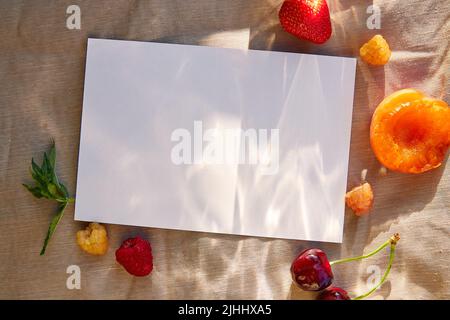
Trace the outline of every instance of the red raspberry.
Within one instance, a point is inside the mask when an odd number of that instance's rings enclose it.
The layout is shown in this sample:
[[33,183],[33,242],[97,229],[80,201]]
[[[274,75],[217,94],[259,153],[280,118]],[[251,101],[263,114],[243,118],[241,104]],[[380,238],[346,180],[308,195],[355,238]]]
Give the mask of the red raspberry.
[[120,248],[116,250],[116,258],[117,262],[123,266],[129,273],[135,276],[145,276],[151,273],[153,266],[153,259],[151,246],[149,242],[137,236],[137,237],[128,239],[123,242]]

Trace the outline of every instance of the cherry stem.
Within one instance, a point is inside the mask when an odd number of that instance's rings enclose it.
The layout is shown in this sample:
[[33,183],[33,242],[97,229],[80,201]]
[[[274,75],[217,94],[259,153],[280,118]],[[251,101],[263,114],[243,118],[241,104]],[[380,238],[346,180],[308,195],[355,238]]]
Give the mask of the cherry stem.
[[352,261],[364,259],[374,255],[390,244],[390,249],[389,260],[387,268],[383,276],[380,280],[372,289],[367,292],[352,299],[353,300],[360,300],[366,298],[379,288],[383,284],[387,278],[389,274],[394,260],[396,244],[400,239],[398,232],[389,239],[384,243],[376,249],[368,254],[356,257],[344,259],[337,260],[330,262],[330,265]]
[[395,245],[399,240],[400,239],[399,234],[396,233],[379,247],[373,251],[367,254],[355,257],[342,259],[337,260],[330,262],[330,266],[341,263],[365,259],[370,257],[376,254],[382,250],[390,244],[394,244]]
[[361,300],[367,297],[373,293],[375,291],[384,283],[388,276],[392,266],[395,254],[396,241],[390,244],[390,249],[389,262],[387,268],[383,276],[376,286],[375,286],[370,290],[364,294],[358,296],[354,298],[351,299],[353,300]]

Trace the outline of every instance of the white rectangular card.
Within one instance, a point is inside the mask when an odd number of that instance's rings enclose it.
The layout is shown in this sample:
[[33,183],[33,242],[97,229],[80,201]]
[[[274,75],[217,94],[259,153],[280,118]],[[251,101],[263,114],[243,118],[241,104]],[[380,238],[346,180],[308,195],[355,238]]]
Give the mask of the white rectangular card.
[[75,220],[208,232],[333,242],[341,242],[342,238],[355,74],[356,59],[280,52],[229,49],[197,46],[95,39],[89,39],[87,55],[75,213]]

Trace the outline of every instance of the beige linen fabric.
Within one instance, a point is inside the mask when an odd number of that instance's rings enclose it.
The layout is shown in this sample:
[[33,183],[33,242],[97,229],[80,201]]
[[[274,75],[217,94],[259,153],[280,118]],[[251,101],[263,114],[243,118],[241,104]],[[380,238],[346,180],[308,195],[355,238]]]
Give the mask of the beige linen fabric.
[[[73,221],[73,206],[69,206],[44,257],[39,256],[41,245],[55,206],[47,201],[34,199],[20,184],[30,180],[28,171],[31,157],[37,157],[48,148],[51,136],[57,143],[57,172],[73,194],[75,189],[86,47],[87,37],[141,40],[349,56],[357,56],[359,47],[378,31],[366,28],[367,8],[372,1],[329,0],[333,26],[332,39],[320,46],[301,41],[281,30],[277,15],[281,0],[245,0],[65,1],[29,1],[0,1],[0,299],[113,299],[243,299],[309,299],[315,297],[292,287],[289,271],[291,261],[300,250],[311,246],[324,248],[331,259],[360,254],[377,246],[395,232],[402,234],[390,280],[371,298],[378,299],[450,299],[449,261],[450,245],[449,241],[450,171],[449,165],[421,175],[406,175],[389,172],[387,176],[378,175],[379,165],[369,146],[369,125],[372,112],[384,96],[398,89],[412,86],[449,102],[449,60],[450,4],[448,0],[374,1],[381,9],[381,32],[390,44],[394,54],[386,67],[373,68],[359,61],[357,69],[348,187],[358,184],[361,170],[366,168],[375,193],[375,207],[369,216],[357,218],[347,209],[345,221],[344,240],[342,245],[108,225],[111,248],[104,257],[89,256],[80,250],[75,241],[75,233],[86,224]],[[115,263],[114,251],[126,237],[140,233],[150,240],[153,246],[155,267],[151,277],[133,278]],[[365,292],[373,270],[386,268],[386,252],[363,262],[336,266],[334,283],[356,293]],[[81,7],[81,30],[67,30],[66,25],[66,8],[75,2]],[[81,290],[68,290],[66,269],[70,264],[81,267]]]

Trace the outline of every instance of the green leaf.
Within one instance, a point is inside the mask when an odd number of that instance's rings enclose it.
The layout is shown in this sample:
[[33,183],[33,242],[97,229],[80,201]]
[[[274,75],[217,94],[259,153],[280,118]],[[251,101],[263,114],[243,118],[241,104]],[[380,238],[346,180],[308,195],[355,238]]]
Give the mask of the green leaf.
[[50,178],[49,180],[54,184],[56,188],[55,190],[51,189],[53,190],[48,189],[57,197],[69,198],[69,195],[66,188],[60,183],[56,174],[56,149],[54,141],[52,139],[52,145],[50,150],[48,154],[44,156],[44,160],[46,157],[48,171],[51,172]]
[[44,189],[46,189],[47,184],[48,182],[45,176],[41,175],[34,171],[32,171],[30,172],[32,177],[38,186]]
[[40,188],[36,187],[32,187],[28,185],[24,184],[22,184],[23,186],[37,198],[39,198],[43,197],[43,196],[40,191]]
[[61,191],[63,194],[65,198],[69,198],[69,194],[67,189],[64,184],[59,183],[58,186],[60,187]]
[[64,190],[61,188],[62,184],[59,181],[57,177],[55,169],[53,169],[51,180],[56,187],[59,195],[60,196],[67,198],[68,196],[68,194],[65,194]]
[[52,183],[49,183],[47,186],[47,188],[49,192],[52,196],[57,198],[58,196],[58,191],[56,185]]
[[53,169],[50,164],[47,154],[48,153],[44,153],[43,160],[42,168],[44,172],[46,177],[51,178],[53,174]]
[[58,210],[55,216],[53,217],[48,229],[47,233],[43,246],[41,250],[40,255],[44,255],[49,242],[53,235],[59,222],[61,219],[64,213],[65,207],[66,209],[68,202],[63,202],[65,203],[60,203],[58,206]]
[[40,167],[35,163],[33,157],[32,159],[32,172],[33,172],[38,175],[40,176],[42,175],[42,171]]

